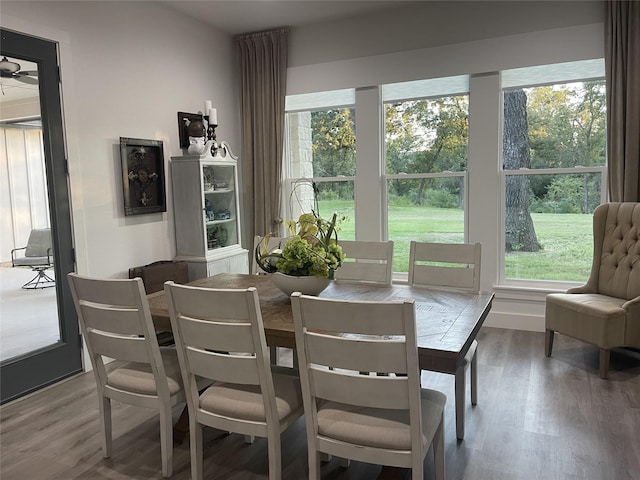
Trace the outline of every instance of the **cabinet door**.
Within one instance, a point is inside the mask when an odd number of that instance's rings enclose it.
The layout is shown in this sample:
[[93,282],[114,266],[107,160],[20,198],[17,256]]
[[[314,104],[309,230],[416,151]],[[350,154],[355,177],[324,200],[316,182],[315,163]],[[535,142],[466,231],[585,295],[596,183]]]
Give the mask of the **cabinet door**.
[[236,180],[236,166],[232,164],[203,164],[204,214],[205,218],[207,250],[210,251],[239,243]]

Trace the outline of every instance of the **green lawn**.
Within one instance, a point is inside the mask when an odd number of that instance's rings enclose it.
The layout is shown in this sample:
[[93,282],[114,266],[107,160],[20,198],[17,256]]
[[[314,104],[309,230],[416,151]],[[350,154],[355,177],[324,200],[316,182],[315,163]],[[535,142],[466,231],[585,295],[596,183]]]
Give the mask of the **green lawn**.
[[[592,257],[592,215],[574,214],[534,214],[532,216],[538,239],[543,248],[538,252],[516,252],[508,253],[505,260],[506,278],[572,281],[585,282],[590,272]],[[394,241],[394,271],[408,271],[409,244],[410,240],[441,242],[462,242],[464,238],[463,231],[463,211],[456,209],[444,209],[420,206],[391,206],[389,213],[389,238]],[[353,202],[333,200],[320,202],[320,210],[326,217],[328,212],[339,212],[345,214],[350,220],[342,224],[339,236],[344,239],[355,239],[355,225],[354,221]]]

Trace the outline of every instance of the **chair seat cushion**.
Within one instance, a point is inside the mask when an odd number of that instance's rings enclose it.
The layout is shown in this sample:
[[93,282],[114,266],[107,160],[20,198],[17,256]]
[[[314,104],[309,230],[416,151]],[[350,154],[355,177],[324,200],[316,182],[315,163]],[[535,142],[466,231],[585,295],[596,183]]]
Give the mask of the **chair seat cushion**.
[[[349,405],[333,402],[327,402],[319,406],[317,415],[318,425],[318,432],[322,436],[354,444],[378,448],[405,450],[410,450],[409,410],[396,410],[380,409]],[[440,422],[446,400],[446,396],[442,393],[426,389],[421,389],[423,446],[428,445],[427,440],[432,438]]]
[[[107,384],[111,387],[130,392],[147,395],[157,395],[157,390],[154,376],[150,364],[144,364],[129,362],[108,374]],[[177,355],[175,348],[162,348],[160,349],[167,378],[169,391],[171,395],[179,393],[182,389],[182,384]]]
[[13,266],[46,266],[51,264],[52,257],[27,257],[17,258],[13,260]]
[[546,298],[545,329],[553,330],[596,345],[606,349],[623,346],[625,341],[625,332],[626,312],[621,306],[628,300],[599,294],[558,294],[548,294]]
[[[263,398],[259,386],[237,385],[226,383],[216,383],[211,386],[200,395],[200,409],[214,414],[246,420],[264,422],[266,418]],[[273,373],[273,380],[278,416],[281,421],[294,412],[300,409],[302,405],[302,399],[299,378],[295,376]]]

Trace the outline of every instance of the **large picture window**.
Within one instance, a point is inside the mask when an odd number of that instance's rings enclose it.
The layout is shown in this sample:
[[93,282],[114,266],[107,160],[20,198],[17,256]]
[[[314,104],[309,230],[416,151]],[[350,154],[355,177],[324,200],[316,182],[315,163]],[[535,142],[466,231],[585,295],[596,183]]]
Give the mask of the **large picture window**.
[[592,214],[595,206],[607,201],[606,180],[606,133],[604,60],[598,59],[513,69],[482,75],[464,75],[381,85],[376,87],[287,96],[287,130],[283,218],[292,218],[312,208],[325,217],[336,211],[346,217],[339,236],[344,239],[390,240],[394,242],[394,280],[406,280],[410,241],[456,243],[482,241],[484,257],[490,277],[484,289],[499,285],[559,288],[586,281],[592,261]]
[[606,130],[604,66],[600,59],[556,65],[517,69],[503,73],[503,153],[502,158],[504,238],[504,263],[503,276],[505,280],[539,280],[581,282],[587,281],[592,259],[592,214],[595,207],[606,200]]

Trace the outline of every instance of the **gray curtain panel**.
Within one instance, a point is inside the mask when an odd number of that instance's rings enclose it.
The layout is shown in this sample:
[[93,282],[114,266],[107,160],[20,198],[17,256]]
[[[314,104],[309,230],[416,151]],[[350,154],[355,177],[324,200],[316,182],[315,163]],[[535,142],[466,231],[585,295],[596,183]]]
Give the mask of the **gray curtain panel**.
[[251,230],[245,238],[252,239],[254,235],[264,235],[271,232],[278,232],[280,224],[280,213],[281,179],[284,131],[288,28],[274,30],[238,36],[236,40],[240,50],[241,70],[242,149],[241,161],[243,165],[244,183],[249,203],[252,207],[246,224]]
[[640,2],[607,0],[605,24],[605,55],[607,94],[607,156],[609,172],[609,187],[611,200],[617,202],[640,202]]

